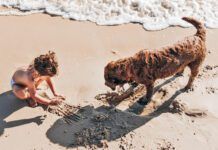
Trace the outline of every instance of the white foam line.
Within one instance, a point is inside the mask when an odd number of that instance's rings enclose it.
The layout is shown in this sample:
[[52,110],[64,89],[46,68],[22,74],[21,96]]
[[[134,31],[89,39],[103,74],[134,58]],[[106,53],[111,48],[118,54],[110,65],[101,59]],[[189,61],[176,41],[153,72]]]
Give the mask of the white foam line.
[[9,10],[1,11],[0,15],[15,15],[19,16],[28,15],[36,13],[40,13],[44,12],[52,15],[56,15],[61,16],[65,18],[73,19],[83,21],[88,20],[96,23],[99,25],[115,25],[133,22],[139,23],[143,24],[143,27],[148,30],[160,30],[166,28],[170,26],[176,26],[189,27],[190,25],[181,20],[182,17],[187,16],[191,16],[197,19],[201,20],[205,22],[206,27],[211,28],[218,28],[218,0],[209,0],[205,1],[193,0],[172,0],[174,1],[166,0],[0,0],[0,6],[5,6],[11,8],[16,8],[22,11]]
[[24,16],[38,13],[42,13],[45,11],[41,10],[42,11],[37,10],[33,11],[23,12],[15,10],[11,10],[7,11],[0,11],[0,15],[3,16]]

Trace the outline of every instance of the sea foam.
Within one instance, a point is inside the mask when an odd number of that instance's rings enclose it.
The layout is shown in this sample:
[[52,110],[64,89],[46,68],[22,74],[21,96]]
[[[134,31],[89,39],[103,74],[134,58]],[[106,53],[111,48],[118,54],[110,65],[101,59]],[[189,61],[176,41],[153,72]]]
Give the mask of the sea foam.
[[211,28],[218,28],[218,0],[0,0],[0,5],[10,8],[15,8],[19,10],[4,10],[0,11],[0,15],[27,15],[35,13],[40,13],[44,12],[53,15],[57,15],[61,16],[65,18],[73,19],[83,21],[88,20],[96,23],[99,25],[115,25],[133,22],[142,24],[146,30],[160,30],[166,28],[170,26],[176,26],[189,27],[189,24],[181,20],[181,17],[186,16],[190,16],[200,20],[204,22],[206,27]]

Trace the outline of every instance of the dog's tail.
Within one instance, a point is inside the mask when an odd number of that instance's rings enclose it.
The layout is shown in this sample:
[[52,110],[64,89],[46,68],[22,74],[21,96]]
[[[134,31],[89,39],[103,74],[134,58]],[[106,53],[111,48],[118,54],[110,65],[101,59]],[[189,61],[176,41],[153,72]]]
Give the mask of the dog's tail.
[[190,23],[196,27],[197,31],[196,35],[198,36],[203,40],[207,39],[206,38],[206,30],[203,24],[199,21],[193,18],[189,17],[183,17],[182,19]]

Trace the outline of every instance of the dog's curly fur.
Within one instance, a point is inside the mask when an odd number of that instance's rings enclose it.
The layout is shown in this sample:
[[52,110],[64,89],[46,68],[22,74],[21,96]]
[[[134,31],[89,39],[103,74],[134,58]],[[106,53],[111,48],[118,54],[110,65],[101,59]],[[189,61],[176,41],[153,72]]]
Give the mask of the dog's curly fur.
[[199,71],[199,68],[205,58],[206,54],[206,47],[205,43],[206,35],[206,31],[202,23],[192,18],[188,17],[183,17],[182,19],[192,24],[196,27],[197,31],[195,35],[187,37],[183,40],[178,42],[171,46],[164,47],[160,49],[150,51],[146,49],[140,51],[133,56],[128,58],[121,59],[117,61],[113,61],[106,65],[105,70],[104,69],[105,84],[113,90],[115,90],[116,86],[119,85],[121,86],[126,83],[130,83],[135,82],[139,84],[143,84],[146,86],[147,92],[146,96],[139,100],[140,104],[146,104],[151,98],[153,93],[153,89],[155,80],[168,77],[183,72],[184,68],[188,66],[191,70],[191,74],[188,82],[185,89],[191,88],[193,82]]

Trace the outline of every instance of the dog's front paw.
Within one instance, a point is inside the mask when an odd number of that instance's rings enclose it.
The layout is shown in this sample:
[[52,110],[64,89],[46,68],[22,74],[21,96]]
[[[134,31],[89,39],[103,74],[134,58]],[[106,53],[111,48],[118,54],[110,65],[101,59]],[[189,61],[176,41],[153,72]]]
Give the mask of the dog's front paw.
[[149,101],[147,100],[148,99],[143,97],[141,98],[137,101],[138,103],[139,104],[144,106],[148,104]]
[[135,82],[132,82],[130,85],[134,88],[136,88],[139,84]]

